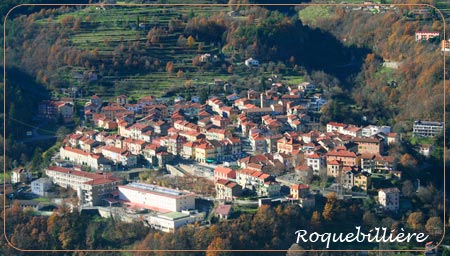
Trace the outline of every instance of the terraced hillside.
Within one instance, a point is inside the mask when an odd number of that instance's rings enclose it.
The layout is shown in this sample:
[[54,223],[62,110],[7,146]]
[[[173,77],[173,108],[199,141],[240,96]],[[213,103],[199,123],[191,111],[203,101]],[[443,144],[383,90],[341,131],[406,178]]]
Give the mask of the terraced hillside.
[[[142,94],[142,91],[148,90],[157,95],[161,95],[170,88],[185,84],[185,80],[196,78],[199,83],[206,82],[212,82],[214,77],[223,75],[220,70],[207,71],[191,77],[190,73],[197,72],[199,67],[193,65],[193,58],[198,55],[208,53],[215,55],[220,54],[220,45],[194,40],[194,42],[186,42],[188,36],[181,38],[185,24],[182,19],[187,16],[201,16],[206,17],[227,11],[227,7],[221,6],[207,6],[195,8],[195,12],[190,8],[170,6],[107,6],[101,7],[92,6],[54,17],[40,19],[36,23],[42,26],[50,26],[54,23],[61,24],[67,24],[73,28],[68,37],[68,45],[92,56],[89,64],[68,66],[60,68],[59,78],[70,84],[82,84],[77,77],[81,74],[92,71],[97,74],[101,73],[97,83],[91,83],[91,86],[100,86],[99,91],[108,96],[113,94],[114,90],[106,89],[102,90],[101,86],[126,86],[122,91],[126,90],[127,94],[134,95]],[[179,22],[180,29],[171,27],[170,20]],[[121,71],[107,69],[111,66],[124,66]],[[173,65],[172,70],[168,73],[166,66],[170,61]],[[100,70],[96,70],[92,67],[100,67]]]

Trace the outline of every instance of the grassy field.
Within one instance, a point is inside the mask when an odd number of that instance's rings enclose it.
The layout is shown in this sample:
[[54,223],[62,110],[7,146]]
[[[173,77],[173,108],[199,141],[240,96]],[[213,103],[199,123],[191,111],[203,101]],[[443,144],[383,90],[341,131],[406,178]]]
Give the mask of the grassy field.
[[282,82],[283,82],[290,85],[294,85],[299,84],[305,81],[304,78],[305,77],[299,76],[284,76],[282,80]]
[[38,198],[32,199],[35,201],[43,203],[49,203],[51,202],[49,198],[40,197]]
[[11,175],[11,172],[5,172],[7,173],[0,172],[0,181],[3,183],[5,176],[6,178],[7,183],[9,181],[10,181],[12,173]]
[[299,17],[304,24],[309,24],[314,25],[318,18],[327,18],[331,16],[332,14],[329,9],[331,7],[325,6],[317,6],[311,5],[313,6],[308,6],[302,10],[299,11]]

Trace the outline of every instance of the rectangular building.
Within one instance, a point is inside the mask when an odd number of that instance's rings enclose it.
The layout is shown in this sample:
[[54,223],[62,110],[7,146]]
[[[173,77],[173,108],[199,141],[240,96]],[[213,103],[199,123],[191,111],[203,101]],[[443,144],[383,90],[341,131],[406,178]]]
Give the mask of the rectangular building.
[[65,188],[71,188],[77,191],[77,197],[78,195],[80,205],[91,205],[89,206],[99,205],[102,203],[102,199],[110,197],[114,191],[117,191],[117,186],[121,183],[121,179],[114,177],[109,173],[101,174],[75,170],[67,168],[54,166],[46,168],[45,174],[56,184]]
[[242,187],[236,183],[235,182],[222,179],[218,179],[215,184],[216,194],[216,199],[228,201],[232,201],[234,197],[240,196],[242,192]]
[[378,193],[378,200],[379,204],[383,206],[385,210],[396,211],[399,209],[399,194],[400,192],[398,188],[394,187],[395,188],[390,188],[380,189]]
[[444,128],[444,123],[442,122],[426,121],[422,121],[418,120],[420,121],[415,121],[413,125],[413,135],[416,137],[433,137],[437,135],[442,132]]
[[126,185],[119,186],[119,199],[140,205],[145,208],[151,209],[155,209],[162,211],[180,212],[183,210],[195,209],[195,193],[162,187],[143,183],[134,182]]
[[42,197],[47,196],[47,191],[51,188],[52,184],[49,178],[41,178],[31,182],[31,189],[32,193],[38,195]]
[[150,216],[149,221],[150,226],[158,230],[165,232],[174,232],[178,228],[185,225],[190,224],[197,222],[201,222],[204,218],[204,213],[200,213],[185,211],[181,212],[173,212],[162,214],[155,216]]

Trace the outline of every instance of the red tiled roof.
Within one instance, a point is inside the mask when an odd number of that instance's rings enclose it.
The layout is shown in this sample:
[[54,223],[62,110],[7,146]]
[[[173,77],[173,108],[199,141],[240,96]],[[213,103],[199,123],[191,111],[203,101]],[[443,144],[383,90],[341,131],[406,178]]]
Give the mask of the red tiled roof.
[[229,188],[233,188],[237,186],[238,186],[238,184],[234,182],[230,181],[225,185]]
[[364,143],[380,143],[380,141],[378,139],[374,138],[357,137],[356,137],[352,140],[357,143],[359,142]]
[[82,151],[82,150],[66,146],[65,145],[64,150],[69,151],[73,153],[80,154],[80,155],[89,156],[90,154],[90,153]]
[[259,179],[264,180],[270,177],[270,175],[268,174],[262,173],[264,174],[259,175],[258,178]]
[[215,168],[214,171],[215,173],[230,174],[228,173],[233,172],[233,169],[225,167],[219,166]]
[[314,154],[306,155],[305,158],[314,159],[320,159],[320,156],[316,153],[312,153]]
[[217,214],[224,215],[228,215],[230,214],[232,205],[219,205],[216,209],[215,211]]
[[196,148],[201,149],[206,149],[204,150],[208,149],[212,149],[215,148],[208,143],[203,143],[197,146],[196,147]]
[[120,148],[111,146],[105,146],[101,149],[104,150],[120,154],[124,151]]
[[333,122],[329,122],[328,125],[339,127],[345,127],[348,125],[341,123]]
[[295,184],[297,185],[293,185],[292,184],[291,189],[296,190],[305,189],[309,189],[309,185],[303,184]]
[[296,167],[295,166],[295,170],[301,172],[305,171],[309,171],[310,169],[310,167],[305,164],[301,165],[300,165]]
[[352,152],[345,150],[341,150],[339,151],[331,151],[327,153],[327,156],[345,157],[352,157],[356,158],[356,154],[353,152]]
[[225,186],[228,182],[228,180],[223,179],[219,179],[215,182],[218,184],[224,185]]
[[340,164],[339,161],[338,161],[334,159],[327,162],[328,165],[339,165]]

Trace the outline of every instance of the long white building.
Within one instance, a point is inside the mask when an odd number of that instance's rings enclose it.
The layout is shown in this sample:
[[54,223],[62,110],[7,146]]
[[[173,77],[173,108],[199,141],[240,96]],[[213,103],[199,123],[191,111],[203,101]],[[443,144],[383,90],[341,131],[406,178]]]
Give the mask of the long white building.
[[416,137],[433,137],[441,133],[444,129],[444,123],[442,122],[428,121],[422,121],[418,120],[420,121],[414,121],[413,128],[413,135]]
[[48,167],[45,171],[46,175],[56,184],[65,188],[71,188],[77,191],[77,197],[78,195],[80,205],[88,205],[92,206],[101,204],[103,199],[111,196],[121,182],[121,179],[111,176],[111,174],[100,174],[75,170],[67,168],[52,166],[54,167]]
[[78,165],[83,165],[88,166],[93,169],[96,170],[100,169],[101,159],[101,155],[83,151],[83,150],[65,146],[67,147],[61,147],[60,150],[60,158],[74,163]]
[[145,208],[157,210],[163,212],[180,212],[183,210],[195,209],[195,193],[167,188],[143,183],[134,182],[126,185],[119,186],[119,199],[133,203]]

